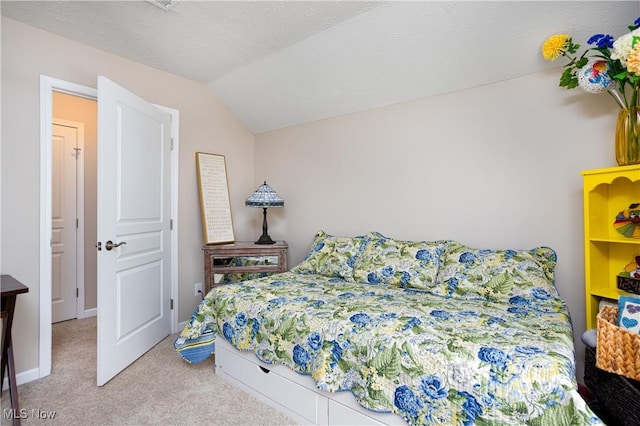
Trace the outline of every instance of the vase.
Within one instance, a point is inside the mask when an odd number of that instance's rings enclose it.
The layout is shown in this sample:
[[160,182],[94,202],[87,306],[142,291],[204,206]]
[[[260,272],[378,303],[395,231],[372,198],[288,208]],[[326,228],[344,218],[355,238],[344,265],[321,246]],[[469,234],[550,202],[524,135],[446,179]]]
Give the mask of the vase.
[[640,164],[640,106],[633,105],[627,108],[621,108],[618,115],[615,140],[616,148],[616,160],[619,166],[631,165],[636,164]]

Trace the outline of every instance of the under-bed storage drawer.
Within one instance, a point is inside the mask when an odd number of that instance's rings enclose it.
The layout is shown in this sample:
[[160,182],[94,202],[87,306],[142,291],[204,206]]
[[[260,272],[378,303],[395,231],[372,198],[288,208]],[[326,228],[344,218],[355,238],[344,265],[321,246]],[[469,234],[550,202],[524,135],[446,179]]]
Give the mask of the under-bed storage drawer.
[[346,426],[359,425],[384,425],[387,423],[383,423],[376,420],[351,408],[345,406],[337,402],[329,400],[329,425],[342,425]]
[[311,390],[283,377],[273,370],[284,366],[270,366],[266,364],[262,367],[258,365],[259,361],[255,357],[253,362],[242,357],[241,353],[222,348],[224,360],[222,373],[227,376],[256,391],[280,405],[287,410],[292,410],[309,422],[315,424],[326,424],[327,410],[327,400]]

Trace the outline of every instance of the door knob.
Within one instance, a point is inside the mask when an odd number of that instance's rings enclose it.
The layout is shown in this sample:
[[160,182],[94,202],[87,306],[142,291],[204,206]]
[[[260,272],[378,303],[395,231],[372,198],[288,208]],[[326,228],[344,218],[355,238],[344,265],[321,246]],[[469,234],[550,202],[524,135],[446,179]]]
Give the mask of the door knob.
[[106,250],[111,250],[114,248],[116,248],[124,244],[126,244],[126,242],[122,242],[115,244],[110,240],[106,242],[105,246]]

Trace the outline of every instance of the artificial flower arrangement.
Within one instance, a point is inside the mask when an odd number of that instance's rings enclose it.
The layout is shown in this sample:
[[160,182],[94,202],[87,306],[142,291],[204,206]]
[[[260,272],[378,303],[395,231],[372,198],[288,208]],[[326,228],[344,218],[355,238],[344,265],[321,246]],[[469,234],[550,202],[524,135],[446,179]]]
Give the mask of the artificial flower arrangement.
[[559,86],[571,89],[579,86],[587,92],[595,94],[606,92],[610,94],[621,109],[618,118],[616,133],[616,159],[619,165],[636,164],[640,163],[640,136],[639,127],[640,119],[638,110],[640,105],[640,16],[628,28],[630,32],[621,36],[616,40],[609,34],[595,34],[586,41],[589,46],[580,56],[576,55],[581,45],[574,43],[569,34],[553,34],[542,45],[542,55],[544,59],[553,61],[562,56],[569,60],[560,78]]
[[[549,37],[542,46],[542,54],[544,59],[552,61],[561,56],[566,57],[570,61],[564,66],[565,70],[561,76],[559,85],[568,89],[572,89],[579,86],[589,93],[600,93],[607,91],[612,95],[621,108],[637,104],[637,95],[640,79],[640,17],[638,17],[632,26],[627,27],[631,31],[614,41],[613,36],[606,34],[594,34],[587,42],[591,47],[585,50],[580,56],[575,56],[581,44],[575,44],[569,34],[556,34]],[[630,101],[627,100],[626,91],[627,85],[634,89]]]

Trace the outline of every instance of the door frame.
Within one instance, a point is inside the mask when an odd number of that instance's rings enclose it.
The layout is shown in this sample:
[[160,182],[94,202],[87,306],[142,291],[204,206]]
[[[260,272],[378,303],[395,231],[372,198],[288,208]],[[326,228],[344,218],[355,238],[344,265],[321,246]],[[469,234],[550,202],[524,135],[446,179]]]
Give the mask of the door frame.
[[76,301],[76,317],[80,319],[91,316],[86,314],[84,307],[85,290],[84,271],[84,245],[85,241],[84,230],[84,155],[84,123],[61,119],[53,117],[50,125],[57,125],[69,127],[77,129],[78,133],[78,137],[77,144],[81,154],[77,157],[76,168],[76,196],[77,200],[76,211],[76,217],[81,225],[76,228],[76,286],[78,290]]
[[[53,112],[53,91],[61,92],[97,101],[97,89],[62,80],[57,79],[44,75],[40,75],[40,217],[39,266],[40,273],[39,284],[40,299],[39,304],[39,348],[38,379],[51,374],[52,360],[51,287],[51,277],[52,269],[51,254],[52,222],[51,218],[52,210],[52,190],[51,186],[52,166],[52,149],[51,145]],[[171,115],[172,149],[171,170],[171,216],[172,220],[171,257],[171,297],[174,303],[174,308],[171,312],[171,332],[175,334],[178,330],[178,229],[178,187],[179,165],[179,110],[162,106],[154,105]]]

